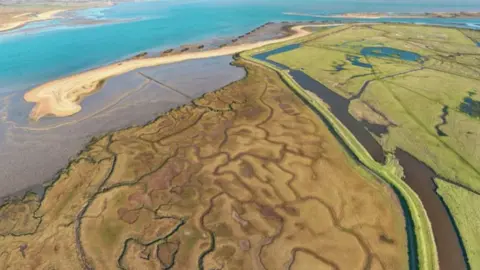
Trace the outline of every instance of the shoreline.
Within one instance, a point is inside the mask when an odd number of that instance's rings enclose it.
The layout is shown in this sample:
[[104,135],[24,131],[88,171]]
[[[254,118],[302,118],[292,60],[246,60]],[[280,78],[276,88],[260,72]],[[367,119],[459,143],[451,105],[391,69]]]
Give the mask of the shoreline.
[[95,90],[98,82],[139,68],[156,66],[160,65],[180,62],[188,60],[209,58],[219,56],[232,55],[244,51],[258,48],[263,46],[287,41],[305,36],[311,33],[303,28],[310,27],[324,27],[333,26],[336,24],[308,24],[293,26],[291,35],[281,38],[244,44],[227,46],[215,49],[197,52],[192,52],[149,58],[129,59],[62,78],[45,83],[28,91],[24,95],[24,100],[32,103],[36,103],[30,114],[30,119],[37,121],[44,116],[51,115],[58,117],[64,117],[73,115],[81,111],[80,98],[92,94]]
[[[230,55],[150,67],[139,71],[167,86],[163,86],[154,81],[147,81],[139,76],[135,71],[111,78],[105,84],[100,91],[84,99],[82,105],[84,109],[79,113],[69,118],[49,118],[37,123],[29,123],[27,117],[30,109],[23,99],[23,93],[19,92],[12,98],[5,102],[0,102],[0,106],[22,108],[10,111],[7,121],[0,123],[0,131],[8,133],[12,140],[0,140],[0,158],[4,162],[0,162],[0,207],[4,201],[15,200],[24,196],[26,192],[33,190],[37,192],[44,186],[51,182],[79,152],[87,146],[92,138],[134,126],[142,126],[173,109],[189,104],[194,99],[244,78],[246,74],[243,69],[231,65],[232,59]],[[172,91],[172,88],[182,93]],[[22,116],[17,115],[22,110]],[[27,163],[28,170],[24,170]],[[45,155],[51,158],[45,159]]]
[[348,13],[332,15],[318,15],[305,13],[289,12],[285,12],[282,14],[288,15],[323,18],[351,19],[410,19],[433,18],[447,19],[460,18],[480,18],[480,11],[475,11],[471,12],[429,12],[407,13],[396,13],[382,12],[360,13]]
[[[0,24],[0,33],[2,33],[17,29],[22,27],[30,23],[49,20],[56,18],[56,14],[57,15],[62,12],[70,10],[68,9],[55,9],[57,10],[52,10],[39,13],[33,17],[30,18],[26,20],[14,22]],[[14,17],[17,17],[25,14],[15,15]]]

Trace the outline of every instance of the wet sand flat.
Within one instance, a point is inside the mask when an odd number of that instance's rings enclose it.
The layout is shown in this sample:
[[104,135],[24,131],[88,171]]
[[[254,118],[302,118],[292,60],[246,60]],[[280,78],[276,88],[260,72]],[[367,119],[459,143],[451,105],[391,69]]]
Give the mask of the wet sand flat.
[[144,124],[166,111],[187,103],[205,93],[222,87],[245,76],[245,70],[230,65],[231,55],[207,59],[195,60],[155,67],[138,69],[107,80],[100,91],[95,95],[86,98],[83,103],[84,110],[74,116],[63,118],[45,118],[37,122],[29,122],[28,115],[32,105],[25,102],[21,93],[6,94],[0,97],[0,174],[0,198],[53,179],[55,173],[66,166],[69,159],[82,149],[91,138],[109,131],[131,126]]

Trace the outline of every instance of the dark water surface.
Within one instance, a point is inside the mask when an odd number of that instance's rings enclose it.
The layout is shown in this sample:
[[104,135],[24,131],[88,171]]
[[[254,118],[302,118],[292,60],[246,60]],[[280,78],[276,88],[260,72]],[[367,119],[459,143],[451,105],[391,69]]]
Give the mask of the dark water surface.
[[440,117],[442,121],[442,122],[436,125],[435,126],[436,132],[437,130],[437,135],[443,137],[448,136],[447,134],[440,129],[440,127],[446,125],[447,123],[447,119],[446,119],[448,115],[448,106],[445,105],[442,109],[442,113]]
[[459,105],[461,111],[469,116],[477,118],[480,117],[480,101],[472,99],[475,93],[475,91],[471,91],[468,96],[464,98],[463,102]]
[[268,59],[269,56],[277,54],[283,53],[294,50],[300,47],[302,45],[298,44],[293,44],[285,46],[284,46],[280,48],[269,51],[255,55],[254,58],[255,58],[262,61],[267,62],[278,67],[282,69],[289,69],[289,67],[284,65]]
[[329,89],[325,86],[301,71],[297,70],[291,70],[290,74],[293,78],[301,87],[314,93],[330,106],[330,110],[353,134],[357,139],[367,150],[374,159],[376,161],[384,165],[386,158],[381,146],[369,132],[363,123],[357,120],[349,113],[348,109],[350,101],[342,96]]
[[433,170],[404,150],[396,149],[396,156],[404,170],[405,180],[420,198],[425,209],[432,226],[433,231],[438,253],[440,269],[468,269],[466,261],[466,253],[458,234],[458,230],[451,215],[448,210],[445,204],[436,192],[437,187],[434,181],[436,174]]

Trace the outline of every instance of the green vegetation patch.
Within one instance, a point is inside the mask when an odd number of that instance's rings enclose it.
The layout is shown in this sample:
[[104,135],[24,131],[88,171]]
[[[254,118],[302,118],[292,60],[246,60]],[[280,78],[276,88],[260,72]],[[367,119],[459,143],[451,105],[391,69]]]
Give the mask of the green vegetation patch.
[[417,26],[413,25],[393,24],[385,24],[383,25],[373,25],[372,28],[379,31],[382,31],[385,36],[395,39],[400,40],[419,40],[422,42],[428,41],[432,41],[446,43],[450,43],[471,45],[471,42],[464,37],[463,33],[453,28],[447,28],[431,26]]
[[352,61],[348,61],[349,58],[356,57],[358,61],[369,64],[363,56],[344,53],[344,52],[309,46],[303,46],[300,48],[287,52],[270,56],[269,59],[287,66],[293,69],[301,70],[313,78],[321,82],[331,89],[336,90],[337,93],[345,97],[349,97],[358,93],[364,81],[373,78],[371,69],[352,64]]

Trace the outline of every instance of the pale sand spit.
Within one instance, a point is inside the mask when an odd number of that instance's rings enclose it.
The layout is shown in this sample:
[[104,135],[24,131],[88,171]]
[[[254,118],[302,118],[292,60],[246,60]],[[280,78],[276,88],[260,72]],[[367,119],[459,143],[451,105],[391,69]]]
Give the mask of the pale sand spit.
[[0,32],[8,31],[14,29],[21,27],[29,23],[39,21],[49,20],[54,18],[54,16],[63,11],[66,11],[63,9],[59,9],[57,10],[53,10],[40,13],[36,15],[32,15],[31,13],[26,13],[11,17],[16,19],[17,18],[24,17],[26,18],[18,21],[17,21],[0,24]]
[[77,74],[49,82],[32,89],[24,94],[24,99],[28,102],[36,103],[30,114],[30,118],[35,121],[46,115],[50,115],[58,117],[64,117],[73,115],[81,110],[80,104],[83,98],[98,90],[99,82],[111,77],[119,75],[139,68],[155,66],[195,59],[200,59],[219,56],[232,55],[240,52],[257,48],[267,45],[283,42],[305,36],[311,33],[303,28],[305,27],[322,26],[333,26],[331,25],[304,25],[292,27],[294,33],[288,37],[260,42],[225,47],[217,49],[206,51],[186,53],[175,55],[141,59],[132,59],[101,67]]

